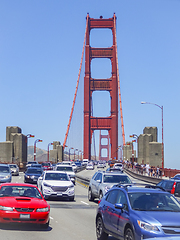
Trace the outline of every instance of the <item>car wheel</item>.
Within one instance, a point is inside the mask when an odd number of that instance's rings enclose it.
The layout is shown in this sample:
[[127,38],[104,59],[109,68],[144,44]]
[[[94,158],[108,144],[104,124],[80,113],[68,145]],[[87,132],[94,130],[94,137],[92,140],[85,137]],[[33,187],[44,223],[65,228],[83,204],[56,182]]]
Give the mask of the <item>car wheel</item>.
[[88,199],[89,201],[93,201],[94,199],[94,197],[90,188],[88,191]]
[[49,225],[50,221],[48,220],[49,221],[45,224],[42,224],[41,228],[42,227],[44,229],[48,229],[49,227]]
[[97,240],[106,240],[108,238],[108,234],[104,231],[103,221],[101,217],[98,217],[97,221],[96,222],[96,232]]
[[134,236],[133,232],[131,228],[127,228],[125,232],[124,239],[125,240],[134,240]]
[[103,195],[102,191],[100,191],[99,195],[99,199],[102,199]]

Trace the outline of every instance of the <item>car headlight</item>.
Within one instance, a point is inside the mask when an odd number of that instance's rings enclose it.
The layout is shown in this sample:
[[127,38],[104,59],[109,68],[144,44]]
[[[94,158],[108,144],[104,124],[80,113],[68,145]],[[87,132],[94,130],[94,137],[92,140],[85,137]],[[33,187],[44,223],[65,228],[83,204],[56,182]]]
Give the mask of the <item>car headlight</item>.
[[154,225],[152,225],[148,223],[142,222],[144,221],[137,220],[139,227],[147,231],[152,232],[150,231],[155,232],[160,231],[158,227]]
[[47,208],[38,208],[37,207],[36,212],[48,212],[49,211],[49,207],[45,207]]
[[0,210],[9,211],[13,211],[13,208],[11,207],[0,206]]
[[52,186],[44,182],[43,185],[46,187],[50,187]]
[[12,175],[8,175],[4,178],[10,178],[11,176]]
[[25,176],[26,178],[30,178],[30,176],[26,175]]

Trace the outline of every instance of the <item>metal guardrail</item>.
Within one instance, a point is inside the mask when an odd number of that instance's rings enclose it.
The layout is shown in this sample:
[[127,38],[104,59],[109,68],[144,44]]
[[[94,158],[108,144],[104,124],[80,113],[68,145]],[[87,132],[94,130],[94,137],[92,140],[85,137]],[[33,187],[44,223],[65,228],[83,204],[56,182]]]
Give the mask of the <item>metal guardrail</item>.
[[132,177],[136,179],[144,181],[150,183],[155,184],[159,183],[162,179],[163,178],[157,178],[144,175],[139,174],[132,171],[127,168],[128,169],[124,169],[124,171]]
[[[162,179],[163,178],[158,178],[142,175],[134,172],[128,169],[124,169],[124,173],[125,172],[132,177],[136,179],[141,180],[145,182],[152,183],[150,184],[155,184],[159,183]],[[89,185],[90,179],[88,178],[83,177],[79,176],[76,176],[76,179],[84,185],[87,186]],[[85,167],[82,167],[78,169],[79,170],[75,172],[79,172],[85,169]]]

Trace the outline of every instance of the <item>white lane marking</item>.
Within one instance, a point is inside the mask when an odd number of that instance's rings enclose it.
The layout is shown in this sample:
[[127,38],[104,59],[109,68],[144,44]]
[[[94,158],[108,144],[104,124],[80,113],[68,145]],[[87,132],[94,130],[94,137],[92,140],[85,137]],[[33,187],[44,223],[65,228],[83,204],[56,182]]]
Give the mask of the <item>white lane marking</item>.
[[50,216],[50,219],[53,220],[54,218]]
[[84,204],[86,205],[90,205],[89,204],[83,201],[80,202]]

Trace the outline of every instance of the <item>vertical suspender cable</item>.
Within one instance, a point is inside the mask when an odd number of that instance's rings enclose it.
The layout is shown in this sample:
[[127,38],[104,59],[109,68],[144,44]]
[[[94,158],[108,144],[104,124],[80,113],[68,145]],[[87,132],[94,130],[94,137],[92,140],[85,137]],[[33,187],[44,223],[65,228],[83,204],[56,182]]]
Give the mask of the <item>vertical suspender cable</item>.
[[86,24],[86,28],[85,33],[84,40],[82,53],[80,66],[78,76],[76,87],[75,93],[74,95],[73,104],[72,106],[69,120],[66,133],[65,136],[64,142],[63,144],[63,148],[64,148],[66,143],[70,127],[73,113],[74,109],[74,107],[76,99],[78,89],[80,76],[81,72],[82,64],[83,60],[84,52],[86,37],[88,22],[88,15],[87,17]]
[[117,69],[118,85],[119,99],[120,107],[121,121],[122,133],[123,141],[123,145],[125,145],[125,140],[124,125],[123,121],[122,106],[121,95],[120,86],[119,73],[118,62],[117,47],[116,32],[116,17],[114,13],[114,25],[115,41],[116,57]]

